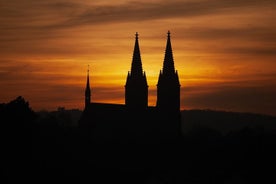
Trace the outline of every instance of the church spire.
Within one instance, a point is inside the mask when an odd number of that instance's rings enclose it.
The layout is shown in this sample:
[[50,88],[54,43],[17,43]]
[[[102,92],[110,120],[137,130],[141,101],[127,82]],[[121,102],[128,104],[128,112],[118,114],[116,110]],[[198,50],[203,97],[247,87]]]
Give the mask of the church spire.
[[90,92],[90,88],[89,75],[89,64],[88,66],[87,73],[87,77],[86,90],[89,90]]
[[140,52],[138,38],[138,34],[136,31],[135,38],[135,42],[132,61],[131,66],[131,70],[132,71],[128,72],[125,88],[125,102],[128,107],[132,109],[144,109],[147,107],[148,103],[148,88],[146,76],[145,72],[143,72]]
[[85,108],[90,104],[91,98],[90,81],[89,83],[89,66],[88,64],[87,75],[86,87],[85,92]]
[[168,111],[179,111],[180,109],[180,85],[177,71],[175,71],[173,55],[170,36],[170,31],[168,31],[167,36],[167,43],[166,47],[164,60],[163,64],[163,68],[160,72],[157,87],[157,107],[160,109]]
[[142,76],[143,74],[142,67],[142,63],[141,58],[139,45],[138,38],[138,34],[136,31],[135,38],[135,42],[133,55],[131,69],[131,75],[134,76]]
[[169,74],[173,74],[175,73],[174,62],[172,49],[170,35],[170,31],[168,31],[167,36],[167,42],[166,47],[164,60],[163,65],[163,73],[164,75],[168,74],[171,75]]

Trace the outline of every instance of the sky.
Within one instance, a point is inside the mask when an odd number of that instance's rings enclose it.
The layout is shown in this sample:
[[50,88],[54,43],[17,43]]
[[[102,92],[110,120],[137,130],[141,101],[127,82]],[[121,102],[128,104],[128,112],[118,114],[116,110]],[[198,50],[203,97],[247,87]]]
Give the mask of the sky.
[[46,0],[0,0],[0,103],[6,103],[14,99],[18,96],[23,96],[34,110],[54,110],[59,107],[84,109],[84,93],[86,81],[87,66],[90,65],[90,82],[92,93],[92,101],[97,102],[124,104],[124,89],[127,73],[130,70],[136,32],[139,32],[139,40],[143,69],[146,73],[149,87],[149,105],[154,106],[156,102],[156,86],[159,73],[162,68],[168,30],[170,30],[175,66],[180,78],[181,88],[181,109],[206,109],[269,114],[276,115],[276,32],[275,16],[276,0],[271,0],[256,1],[252,0],[155,0],[150,1],[146,0],[133,1],[129,0]]

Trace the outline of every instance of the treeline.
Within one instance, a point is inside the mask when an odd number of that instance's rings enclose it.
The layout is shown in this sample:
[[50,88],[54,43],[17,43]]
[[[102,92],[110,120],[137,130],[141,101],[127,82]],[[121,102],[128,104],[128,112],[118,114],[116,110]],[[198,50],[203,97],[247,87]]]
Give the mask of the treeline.
[[[94,144],[86,132],[71,124],[70,113],[61,109],[55,112],[34,112],[22,96],[6,104],[0,104],[0,114],[2,126],[2,132],[4,143],[4,168],[7,179],[11,181],[32,181],[38,183],[45,182],[78,182],[113,183],[117,182],[124,183],[263,183],[267,180],[275,181],[274,174],[276,135],[273,130],[269,131],[265,128],[267,124],[276,123],[275,117],[258,116],[246,114],[206,111],[186,111],[182,113],[188,131],[183,131],[183,135],[172,144],[161,145],[157,144],[146,144],[140,145],[136,144]],[[245,122],[244,126],[226,129],[222,129],[212,126],[218,122],[222,125],[229,122]],[[247,122],[253,122],[254,126],[249,126]],[[187,126],[190,124],[196,124],[196,126]],[[206,122],[211,122],[208,127]],[[258,123],[263,120],[263,124]]]

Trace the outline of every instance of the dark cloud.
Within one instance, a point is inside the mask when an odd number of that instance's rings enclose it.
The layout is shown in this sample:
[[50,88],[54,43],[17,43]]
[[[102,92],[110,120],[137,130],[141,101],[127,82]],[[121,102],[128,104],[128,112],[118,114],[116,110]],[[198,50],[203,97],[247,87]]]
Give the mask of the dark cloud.
[[234,86],[218,85],[214,87],[210,86],[206,86],[194,87],[191,89],[183,87],[182,90],[182,104],[186,107],[191,107],[201,109],[210,109],[223,110],[243,112],[252,112],[276,115],[276,88],[274,83],[270,85],[257,85],[253,87],[247,86]]
[[221,50],[225,53],[237,54],[239,55],[241,54],[245,54],[253,56],[266,56],[271,55],[276,56],[276,45],[272,47],[257,47],[257,48],[253,46],[251,47],[242,47],[236,46],[238,47],[232,47],[223,49]]
[[[198,16],[214,14],[221,15],[227,13],[241,14],[243,8],[253,8],[258,14],[258,8],[275,6],[276,2],[272,0],[261,1],[245,0],[242,1],[238,0],[217,0],[181,1],[177,0],[169,1],[162,0],[153,2],[132,1],[122,4],[98,5],[94,4],[90,4],[83,2],[71,0],[61,0],[39,1],[33,0],[15,0],[11,1],[2,1],[0,9],[0,22],[1,26],[0,33],[0,49],[4,52],[10,51],[11,46],[15,51],[19,50],[24,53],[24,48],[25,42],[29,42],[30,46],[33,45],[40,46],[32,48],[34,51],[37,47],[39,51],[52,52],[61,49],[47,47],[47,42],[42,44],[41,40],[56,40],[63,37],[67,37],[71,34],[64,34],[64,29],[69,29],[84,25],[89,25],[93,27],[99,24],[146,21],[151,20],[158,20],[172,18],[189,18]],[[271,42],[276,40],[274,32],[276,28],[269,26],[266,28],[256,26],[254,27],[232,29],[228,28],[194,27],[186,29],[184,24],[179,31],[185,33],[186,38],[207,39],[243,39],[247,38],[251,40],[262,40]],[[24,41],[21,46],[20,41]],[[261,15],[266,12],[260,12]],[[18,45],[14,45],[16,41]],[[41,48],[42,46],[47,48]]]
[[[118,4],[102,5],[84,4],[86,3],[70,0],[72,1],[53,0],[49,1],[21,0],[14,0],[12,3],[8,1],[4,1],[1,13],[2,19],[7,19],[0,22],[5,24],[4,28],[17,28],[21,26],[38,27],[43,28],[77,26],[85,24],[93,25],[94,24],[101,24],[109,22],[143,21],[148,20],[179,17],[188,17],[219,13],[220,14],[227,12],[232,12],[239,8],[252,7],[256,8],[266,6],[272,6],[276,4],[273,0],[260,1],[246,0],[241,1],[239,0],[217,0],[181,1],[177,0],[167,1],[162,0],[154,2],[131,1],[124,4]],[[27,20],[31,21],[25,24],[19,20]],[[43,23],[44,20],[48,20],[48,23]],[[36,23],[38,24],[29,24],[30,22]],[[41,23],[36,22],[41,20]],[[53,18],[51,21],[48,19]]]
[[[202,52],[215,53],[237,54],[240,55],[263,56],[265,55],[269,56],[276,55],[276,37],[275,33],[276,29],[276,26],[258,26],[257,23],[253,26],[235,27],[228,26],[230,27],[204,27],[198,26],[178,28],[174,31],[178,33],[178,37],[178,38],[187,41],[193,41],[199,47],[186,47],[185,50],[190,50]],[[184,33],[180,35],[179,33]]]
[[60,24],[56,25],[57,27],[61,26],[71,26],[87,24],[99,24],[110,22],[142,21],[151,20],[161,19],[166,18],[185,17],[189,18],[190,17],[206,15],[218,13],[219,14],[223,14],[227,12],[233,12],[238,11],[242,8],[254,7],[256,8],[264,6],[268,6],[275,5],[275,1],[269,0],[265,1],[239,0],[211,0],[207,1],[203,0],[197,1],[181,1],[177,0],[171,1],[165,1],[161,0],[158,2],[131,2],[117,6],[117,5],[96,6],[91,6],[86,8],[76,16],[72,17],[66,21]]
[[[201,16],[216,15],[220,16],[229,13],[236,15],[243,13],[243,9],[249,9],[261,15],[267,13],[263,11],[258,12],[258,9],[265,7],[276,7],[276,2],[272,0],[261,1],[247,0],[239,1],[241,0],[218,0],[178,1],[180,0],[166,1],[162,0],[153,2],[144,1],[132,1],[122,4],[111,3],[105,5],[89,4],[83,0],[83,2],[72,0],[51,0],[47,1],[27,0],[18,0],[8,1],[1,1],[0,14],[0,53],[18,52],[19,54],[24,53],[37,53],[48,54],[55,53],[61,55],[70,52],[79,52],[85,48],[76,47],[73,49],[63,49],[74,47],[68,43],[63,44],[58,40],[63,38],[67,39],[71,34],[65,30],[85,25],[96,27],[100,24],[102,25],[112,23],[133,22],[168,19],[175,18],[189,18]],[[262,22],[255,22],[254,26],[250,26],[238,28],[232,28],[230,24],[226,27],[219,27],[219,24],[214,27],[200,27],[196,26],[190,27],[185,27],[185,25],[178,25],[175,31],[179,33],[177,37],[181,38],[183,33],[183,39],[191,39],[205,41],[207,45],[209,41],[213,40],[226,42],[230,39],[236,41],[260,41],[272,43],[276,42],[275,32],[276,28],[271,25],[263,26],[258,24]],[[256,53],[274,55],[275,48],[271,45],[266,48],[255,49],[248,48],[236,47],[232,48],[231,45],[223,51],[231,53]],[[53,39],[54,43],[48,42]]]
[[[275,57],[276,55],[276,45],[270,44],[272,45],[265,45],[265,42],[264,42],[260,44],[254,43],[246,45],[239,44],[239,42],[235,43],[237,44],[232,44],[234,43],[224,45],[218,41],[215,43],[219,43],[222,45],[215,46],[211,43],[204,42],[204,46],[206,47],[199,47],[201,48],[194,47],[190,47],[185,50],[201,53],[224,54],[224,58],[225,57],[228,55],[226,54],[231,55],[231,57],[244,55],[245,56],[249,56],[252,58],[257,57],[263,59],[265,59],[262,57],[270,56]],[[225,58],[224,61],[228,61],[226,60],[229,58]],[[248,61],[245,62],[251,62],[248,59],[247,58]]]
[[65,106],[69,108],[77,108],[81,109],[84,107],[79,104],[83,102],[82,93],[83,95],[83,88],[82,88],[78,86],[62,84],[56,84],[42,83],[40,88],[31,88],[27,89],[24,91],[17,91],[17,95],[21,95],[28,99],[32,108],[35,110],[41,110],[41,108],[50,110],[57,109],[57,107],[61,106]]
[[64,84],[64,81],[70,81],[72,86],[77,86],[73,84],[81,80],[85,79],[85,76],[69,74],[63,71],[68,71],[72,70],[71,67],[76,67],[73,65],[68,65],[70,64],[65,65],[62,63],[55,63],[55,66],[49,62],[42,61],[38,60],[37,62],[24,61],[18,60],[6,60],[0,59],[0,86],[3,86],[2,94],[4,90],[8,89],[11,91],[17,90],[24,91],[32,90],[36,86],[41,86],[42,88],[46,88],[50,85],[58,84]]
[[183,32],[183,34],[179,34],[178,38],[191,39],[198,39],[206,41],[206,40],[227,41],[231,40],[238,41],[263,41],[275,43],[276,41],[276,37],[275,33],[276,29],[276,26],[269,26],[271,25],[263,26],[258,26],[254,25],[256,26],[234,27],[234,28],[230,26],[228,27],[203,27],[197,26],[186,28],[176,29],[175,31],[179,32]]

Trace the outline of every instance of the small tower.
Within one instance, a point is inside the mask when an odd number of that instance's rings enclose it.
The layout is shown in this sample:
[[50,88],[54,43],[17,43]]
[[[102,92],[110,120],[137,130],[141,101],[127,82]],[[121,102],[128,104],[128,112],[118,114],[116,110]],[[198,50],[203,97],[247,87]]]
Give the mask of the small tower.
[[180,111],[180,86],[178,74],[176,70],[175,71],[173,55],[171,44],[170,36],[170,32],[168,30],[167,43],[165,53],[164,61],[163,64],[163,68],[160,72],[157,87],[157,108],[161,110],[168,111]]
[[88,64],[87,75],[87,79],[85,93],[85,110],[87,108],[91,101],[91,93],[89,79],[89,66]]
[[138,33],[136,33],[135,36],[135,43],[132,61],[131,67],[131,71],[129,72],[128,73],[125,86],[125,103],[128,108],[133,109],[145,109],[148,105],[148,88],[146,76],[145,72],[143,72],[139,46],[138,39]]

